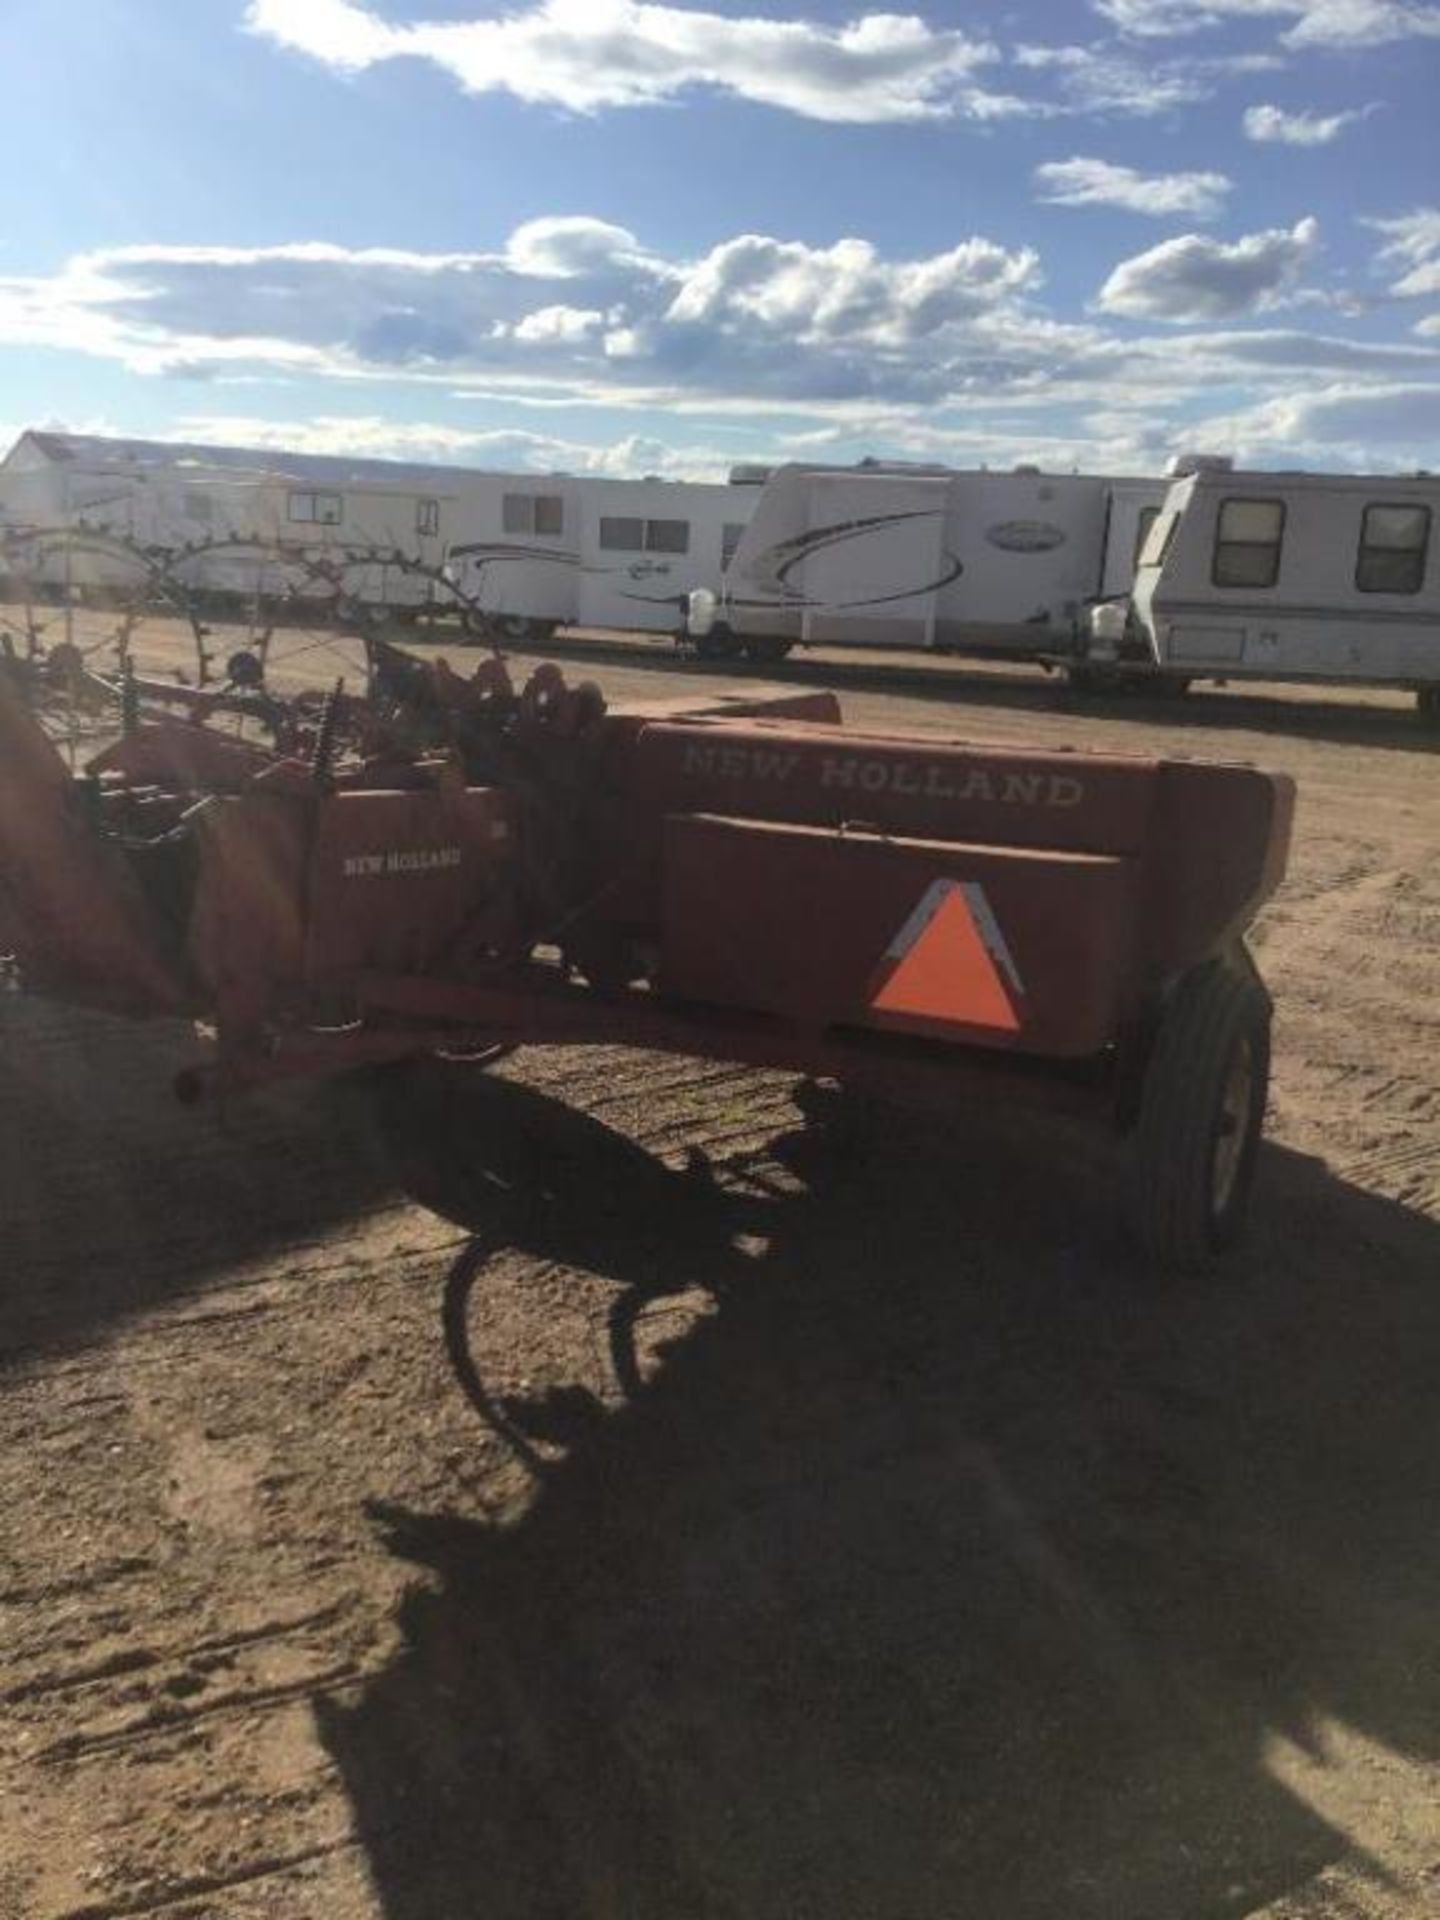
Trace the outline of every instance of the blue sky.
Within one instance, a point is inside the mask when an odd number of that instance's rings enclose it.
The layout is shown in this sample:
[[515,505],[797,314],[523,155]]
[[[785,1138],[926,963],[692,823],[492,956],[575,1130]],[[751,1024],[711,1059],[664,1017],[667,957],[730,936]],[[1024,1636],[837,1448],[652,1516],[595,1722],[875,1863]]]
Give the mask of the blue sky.
[[1227,451],[1254,465],[1440,468],[1440,5],[1428,0],[1096,0],[1030,5],[934,3],[903,14],[829,0],[709,0],[707,5],[561,0],[7,0],[0,21],[7,189],[0,224],[0,429],[34,424],[518,466],[714,475],[737,459],[903,457],[1155,472],[1182,447]]

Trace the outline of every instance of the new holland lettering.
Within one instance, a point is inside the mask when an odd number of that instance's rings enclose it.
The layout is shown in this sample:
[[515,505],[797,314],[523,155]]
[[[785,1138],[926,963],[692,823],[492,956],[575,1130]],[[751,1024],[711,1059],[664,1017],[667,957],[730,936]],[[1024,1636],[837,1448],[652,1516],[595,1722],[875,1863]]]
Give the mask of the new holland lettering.
[[347,856],[344,863],[345,878],[365,878],[420,875],[457,869],[463,864],[463,850],[459,847],[399,849]]
[[[886,793],[921,799],[1039,808],[1070,808],[1082,803],[1085,783],[1076,777],[1046,770],[1008,769],[954,762],[926,762],[914,759],[839,753],[820,756],[815,776],[821,789],[860,796]],[[816,769],[816,759],[796,752],[732,744],[721,746],[688,742],[683,752],[682,769],[686,774],[747,784],[792,783],[803,768]]]

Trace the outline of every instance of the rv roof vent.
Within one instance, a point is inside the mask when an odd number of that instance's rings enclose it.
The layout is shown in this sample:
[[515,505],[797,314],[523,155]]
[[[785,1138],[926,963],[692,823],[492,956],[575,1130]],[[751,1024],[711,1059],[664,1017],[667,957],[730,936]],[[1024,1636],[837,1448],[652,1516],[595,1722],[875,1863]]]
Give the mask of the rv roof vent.
[[727,477],[730,485],[763,486],[771,476],[773,469],[767,465],[755,463],[743,463],[732,466]]
[[1167,470],[1170,477],[1179,478],[1202,472],[1213,471],[1226,472],[1234,469],[1233,456],[1187,451],[1174,456],[1170,462]]
[[1040,466],[1032,463],[1018,463],[1012,469],[1013,474],[1023,476],[1039,476],[1042,470]]

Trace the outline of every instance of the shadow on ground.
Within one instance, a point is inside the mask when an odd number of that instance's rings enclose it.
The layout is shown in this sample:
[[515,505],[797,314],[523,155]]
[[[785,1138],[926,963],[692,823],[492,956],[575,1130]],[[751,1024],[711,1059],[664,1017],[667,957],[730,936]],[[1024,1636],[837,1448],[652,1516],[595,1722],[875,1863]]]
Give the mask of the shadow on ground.
[[[811,1126],[777,1141],[769,1155],[678,1172],[533,1091],[499,1084],[477,1093],[463,1150],[425,1159],[425,1198],[477,1232],[448,1286],[482,1409],[533,1444],[534,1499],[506,1523],[389,1510],[375,1517],[395,1553],[426,1571],[402,1609],[400,1650],[354,1706],[321,1704],[321,1730],[346,1782],[387,1919],[837,1920],[1177,1920],[1247,1913],[1347,1852],[1346,1835],[1280,1782],[1271,1755],[1320,1753],[1333,1720],[1400,1754],[1440,1754],[1440,1681],[1431,1659],[1440,1581],[1436,1367],[1440,1354],[1440,1228],[1330,1180],[1316,1163],[1271,1149],[1250,1248],[1213,1287],[1145,1290],[1111,1224],[1111,1196],[1094,1166],[1032,1139],[1028,1157],[990,1138],[936,1140],[920,1123]],[[485,1283],[509,1245],[549,1275],[566,1264],[606,1297],[617,1356],[658,1297],[702,1290],[716,1306],[632,1366],[624,1395],[540,1380],[529,1399],[487,1395]]]
[[394,1192],[393,1176],[375,1134],[363,1084],[299,1084],[221,1107],[186,1110],[173,1097],[174,1076],[197,1057],[190,1030],[174,1023],[136,1024],[8,993],[0,997],[0,1269],[0,1362],[41,1346],[90,1337],[114,1319],[194,1288],[242,1263],[363,1212]]

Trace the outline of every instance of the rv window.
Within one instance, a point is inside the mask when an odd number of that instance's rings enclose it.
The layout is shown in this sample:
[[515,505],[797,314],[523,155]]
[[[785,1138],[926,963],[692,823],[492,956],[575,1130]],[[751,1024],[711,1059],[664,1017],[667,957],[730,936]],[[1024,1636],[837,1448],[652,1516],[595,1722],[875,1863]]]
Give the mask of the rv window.
[[686,520],[647,520],[645,544],[647,552],[678,554],[688,553],[689,548],[690,525]]
[[341,524],[343,516],[343,499],[339,494],[320,492],[292,492],[288,497],[288,518],[292,522],[332,526]]
[[434,499],[419,499],[416,505],[416,530],[421,536],[438,534],[440,529],[440,502]]
[[1138,566],[1150,533],[1160,515],[1160,507],[1152,505],[1142,508],[1138,518],[1136,536],[1132,552],[1132,573]]
[[502,501],[502,528],[508,534],[559,536],[564,530],[563,497],[547,495],[505,494]]
[[645,523],[639,518],[601,516],[599,528],[599,544],[602,549],[619,551],[640,552],[644,550]]
[[1360,592],[1417,593],[1423,584],[1430,533],[1431,516],[1429,507],[1394,504],[1370,504],[1363,513],[1354,584]]
[[1219,587],[1250,589],[1272,588],[1278,579],[1285,518],[1284,502],[1274,500],[1232,498],[1222,501],[1218,516],[1212,568],[1212,583]]

